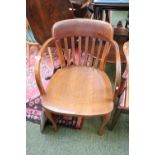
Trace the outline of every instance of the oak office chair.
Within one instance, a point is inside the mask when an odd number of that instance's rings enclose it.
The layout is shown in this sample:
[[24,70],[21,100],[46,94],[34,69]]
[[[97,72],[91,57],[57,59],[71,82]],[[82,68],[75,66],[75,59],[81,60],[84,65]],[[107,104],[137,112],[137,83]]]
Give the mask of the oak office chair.
[[[26,37],[30,39],[28,40],[27,41],[28,60],[29,62],[30,60],[30,46],[32,43],[39,47],[39,45],[42,45],[46,40],[50,38],[51,27],[52,27],[55,22],[66,19],[70,19],[74,18],[73,10],[69,8],[72,8],[72,5],[69,0],[56,0],[58,1],[50,0],[26,0],[26,12],[27,20],[29,24],[29,28],[27,32],[27,35],[33,37]],[[53,64],[52,53],[51,55],[52,48],[48,47],[48,51],[50,58],[50,59]],[[32,38],[35,38],[33,41]]]
[[119,118],[121,113],[123,112],[127,112],[128,114],[129,110],[129,74],[128,76],[129,72],[129,57],[128,59],[129,42],[126,42],[123,47],[123,50],[125,55],[126,61],[126,65],[124,73],[123,73],[120,87],[119,92],[118,94],[119,98],[116,104],[115,112],[112,118],[112,122],[109,129],[112,130],[115,126]]
[[[120,84],[121,76],[121,67],[120,56],[118,47],[117,43],[113,39],[113,30],[110,24],[103,21],[94,20],[86,19],[68,19],[70,20],[65,20],[55,23],[52,29],[52,37],[47,40],[43,45],[36,59],[35,68],[35,76],[36,80],[41,96],[42,102],[45,112],[45,116],[49,119],[52,124],[54,129],[56,130],[57,126],[52,116],[52,113],[85,117],[90,117],[101,116],[103,120],[99,128],[99,134],[102,135],[105,126],[109,120],[114,106],[114,101],[117,96],[118,90]],[[43,86],[40,75],[40,65],[41,61],[44,51],[49,44],[55,45],[57,49],[58,54],[61,67],[51,78],[46,89]],[[116,71],[114,91],[112,87],[110,80],[108,76],[104,71],[106,63],[106,58],[111,46],[114,46],[115,50],[116,62]],[[75,38],[78,38],[78,58],[75,52]],[[99,42],[95,61],[93,63],[95,44]],[[82,49],[81,43],[82,37],[85,41],[85,47],[86,48]],[[88,47],[89,41],[92,45],[90,50]],[[99,63],[99,58],[100,54],[102,58]]]

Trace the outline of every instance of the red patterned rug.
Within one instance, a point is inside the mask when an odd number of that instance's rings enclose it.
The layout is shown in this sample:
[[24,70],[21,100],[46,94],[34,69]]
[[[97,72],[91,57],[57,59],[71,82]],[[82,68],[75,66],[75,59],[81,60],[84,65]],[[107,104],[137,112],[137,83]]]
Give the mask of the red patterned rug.
[[[32,47],[30,63],[30,65],[26,65],[26,120],[31,122],[40,124],[40,118],[42,109],[43,110],[41,102],[40,95],[38,88],[36,84],[34,72],[34,69],[35,57],[38,53],[39,52],[35,50],[34,47]],[[77,117],[65,116],[59,115],[55,115],[54,117],[57,124],[60,125],[67,127],[76,128],[81,128],[82,124],[82,119]],[[44,87],[46,88],[48,82],[47,78],[52,76],[54,67],[52,65],[50,62],[49,56],[46,54],[41,63],[41,76],[43,83]],[[54,53],[54,59],[58,61],[56,53]],[[59,66],[59,62],[57,61],[55,61],[55,66]]]

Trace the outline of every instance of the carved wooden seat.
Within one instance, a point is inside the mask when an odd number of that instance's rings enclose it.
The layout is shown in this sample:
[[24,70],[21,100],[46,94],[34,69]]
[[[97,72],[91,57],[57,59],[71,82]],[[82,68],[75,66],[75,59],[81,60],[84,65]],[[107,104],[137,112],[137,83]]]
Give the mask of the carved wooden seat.
[[[36,59],[35,70],[35,75],[37,84],[40,91],[42,100],[42,104],[45,110],[45,115],[51,122],[55,130],[57,127],[52,117],[52,113],[56,113],[66,115],[72,115],[86,117],[101,116],[103,120],[99,129],[99,135],[103,134],[104,125],[105,126],[109,120],[111,113],[113,109],[113,103],[117,95],[121,77],[121,66],[119,50],[117,43],[113,39],[113,30],[110,24],[103,21],[94,20],[86,19],[72,19],[68,20],[65,20],[55,23],[52,29],[52,37],[45,42],[42,47],[40,51],[39,55]],[[40,66],[41,58],[45,49],[49,44],[56,45],[57,50],[59,57],[61,68],[54,74],[50,80],[46,89],[42,85],[40,74]],[[108,76],[104,71],[106,63],[106,58],[111,46],[113,46],[115,50],[116,58],[116,70],[115,83],[114,90],[112,90],[111,82]],[[78,62],[75,56],[75,41],[78,37]],[[85,47],[83,50],[81,45],[82,39],[84,39]],[[88,49],[88,45],[90,41],[92,46],[90,52]],[[93,59],[96,49],[97,49],[97,54],[95,59]],[[100,54],[101,56],[101,60],[99,60]],[[95,47],[96,43],[98,48]]]
[[43,99],[43,104],[46,109],[63,114],[71,114],[81,116],[88,116],[97,115],[95,116],[106,114],[112,111],[113,107],[112,92],[112,88],[111,83],[108,77],[105,73],[100,70],[91,67],[77,66],[72,66],[62,69],[58,70],[53,76],[48,85],[46,89],[46,95],[43,96],[42,101]]

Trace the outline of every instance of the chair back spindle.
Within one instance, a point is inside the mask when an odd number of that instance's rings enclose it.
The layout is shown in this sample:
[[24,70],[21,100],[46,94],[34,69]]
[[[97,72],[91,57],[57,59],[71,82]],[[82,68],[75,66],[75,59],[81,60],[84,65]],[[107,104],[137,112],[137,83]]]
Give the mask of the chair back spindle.
[[81,51],[81,36],[79,36],[78,39],[78,65],[81,65],[82,64],[81,55],[82,54]]
[[68,46],[68,41],[66,37],[64,38],[65,48],[65,52],[67,59],[67,66],[71,65],[70,64],[70,56]]
[[99,43],[97,53],[97,55],[95,63],[95,67],[97,68],[98,67],[99,59],[100,54],[102,46],[102,40],[100,38]]
[[109,52],[111,46],[109,42],[106,42],[105,47],[104,47],[102,56],[101,61],[99,68],[102,70],[104,70],[105,65],[106,63],[106,59]]
[[85,40],[85,50],[84,61],[83,65],[87,65],[87,61],[88,53],[88,49],[89,37],[86,37]]
[[92,44],[90,56],[90,61],[89,66],[92,66],[94,53],[95,49],[95,46],[96,38],[92,38]]
[[[59,59],[61,64],[61,67],[70,66],[73,61],[73,65],[78,65],[89,66],[89,67],[93,66],[102,70],[104,70],[105,65],[106,63],[106,59],[110,49],[112,43],[113,37],[113,30],[110,24],[103,21],[94,20],[94,22],[90,22],[92,21],[88,19],[69,19],[71,20],[66,20],[58,22],[54,25],[52,31],[52,35],[57,41],[56,40],[56,45],[58,52]],[[93,64],[94,58],[95,60],[95,64]],[[85,46],[82,46],[83,41]],[[76,47],[77,47],[78,53],[76,51]],[[78,46],[75,44],[78,43]],[[64,46],[63,44],[64,41]],[[65,63],[66,60],[66,65]]]
[[66,66],[65,64],[65,60],[62,48],[60,41],[61,40],[56,40],[55,44],[56,44],[57,49],[58,53],[58,55],[60,62],[62,68]]
[[71,40],[71,44],[72,52],[73,62],[74,66],[76,64],[75,57],[75,39],[72,35]]

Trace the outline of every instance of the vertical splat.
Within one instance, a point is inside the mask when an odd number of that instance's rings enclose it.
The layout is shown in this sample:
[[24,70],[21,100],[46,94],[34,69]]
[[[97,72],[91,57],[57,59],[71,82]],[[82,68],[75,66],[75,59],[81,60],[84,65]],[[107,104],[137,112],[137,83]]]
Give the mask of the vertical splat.
[[78,64],[81,65],[82,63],[82,62],[81,58],[82,60],[81,55],[81,36],[79,36],[78,39],[78,54],[79,60]]
[[89,66],[92,66],[93,59],[95,47],[96,38],[92,38],[92,44],[90,56],[90,61]]
[[68,46],[68,42],[66,36],[64,39],[65,46],[65,50],[67,59],[67,66],[71,65],[70,64],[70,58]]
[[106,42],[106,43],[103,50],[101,61],[99,68],[99,69],[104,70],[106,62],[106,59],[110,49],[111,45],[109,42]]
[[97,67],[99,62],[99,58],[102,46],[102,40],[100,38],[98,48],[97,55],[95,63],[95,67]]
[[74,66],[76,64],[75,59],[75,38],[73,37],[71,37],[71,44],[72,52],[73,62]]
[[61,40],[56,40],[55,44],[56,44],[57,49],[60,62],[62,68],[66,66],[65,63],[65,61],[62,48],[60,41]]
[[85,40],[85,51],[84,64],[82,65],[87,65],[87,61],[88,53],[88,47],[89,37],[86,37]]

